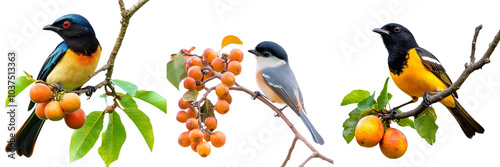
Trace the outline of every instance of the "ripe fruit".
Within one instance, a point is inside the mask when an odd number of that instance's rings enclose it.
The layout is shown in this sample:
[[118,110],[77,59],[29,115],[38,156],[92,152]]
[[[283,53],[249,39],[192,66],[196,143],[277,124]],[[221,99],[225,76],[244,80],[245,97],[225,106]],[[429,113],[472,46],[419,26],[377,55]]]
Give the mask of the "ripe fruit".
[[193,118],[189,118],[186,122],[186,127],[188,130],[197,129],[199,128],[199,125],[197,119]]
[[205,49],[202,56],[205,62],[206,62],[210,64],[213,60],[214,59],[217,57],[217,54],[215,50],[211,48],[206,48],[208,49]]
[[195,90],[200,91],[204,89],[204,85],[200,85],[198,86],[197,87],[196,85]]
[[243,53],[240,49],[236,48],[234,49],[233,49],[230,51],[229,58],[230,61],[237,60],[235,61],[241,62],[243,59]]
[[204,137],[205,141],[209,142],[210,140],[210,133],[207,131],[204,132]]
[[229,103],[227,101],[223,100],[218,100],[214,107],[216,111],[220,114],[226,114],[229,110]]
[[217,128],[217,121],[215,117],[207,117],[205,120],[205,125],[208,130],[213,131]]
[[234,85],[235,83],[235,75],[231,72],[226,72],[222,74],[221,78],[221,82],[225,84],[229,87]]
[[195,89],[196,85],[197,87],[196,83],[195,79],[194,79],[190,77],[186,77],[183,82],[184,88],[189,90],[194,89]]
[[191,145],[191,142],[189,138],[189,131],[185,131],[187,132],[182,132],[179,137],[178,140],[178,144],[183,147],[187,147]]
[[38,118],[43,119],[41,120],[46,120],[47,118],[45,114],[45,108],[48,103],[48,102],[44,103],[39,103],[36,108],[35,111],[36,114]]
[[210,144],[209,144],[206,142],[202,142],[197,145],[197,150],[198,154],[202,157],[206,157],[210,154],[211,150]]
[[52,97],[52,92],[48,86],[44,84],[34,84],[30,89],[30,97],[33,102],[37,103],[41,103],[48,102]]
[[228,103],[229,104],[233,103],[232,102],[232,98],[231,94],[227,94],[229,95],[225,97],[219,97],[219,99],[224,100],[226,100]]
[[59,102],[57,101],[49,101],[45,108],[45,114],[47,118],[53,121],[57,121],[63,119],[65,114]]
[[227,85],[222,83],[221,83],[217,85],[215,90],[216,94],[219,98],[226,97],[229,95],[229,89]]
[[192,56],[187,59],[187,64],[188,64],[192,66],[198,66],[202,67],[204,66],[201,59],[200,58],[195,56]]
[[188,117],[188,116],[186,112],[182,110],[181,110],[177,113],[176,118],[176,120],[180,122],[181,123],[185,123],[187,121]]
[[242,69],[242,68],[241,64],[237,61],[231,61],[228,65],[228,71],[233,73],[236,76],[240,74]]
[[384,134],[384,129],[383,125],[381,121],[377,116],[370,115],[362,118],[357,124],[355,129],[355,133],[356,141],[357,141],[359,145],[366,147],[371,147],[375,146],[379,143],[382,138]]
[[199,129],[192,129],[189,133],[189,138],[192,144],[193,143],[198,143],[202,141],[203,141],[204,137],[204,133]]
[[187,117],[190,118],[196,118],[198,117],[198,113],[194,107],[189,107],[186,112],[187,113]]
[[184,101],[182,97],[179,99],[179,100],[178,104],[180,109],[186,109],[190,107],[191,106],[191,102],[188,102]]
[[73,112],[79,109],[81,103],[79,97],[76,93],[67,93],[63,95],[60,101],[61,105],[61,106],[65,112]]
[[197,147],[199,143],[191,143],[191,147],[194,152],[197,152]]
[[226,65],[225,64],[224,60],[222,58],[218,57],[216,57],[211,63],[212,66],[214,71],[218,72],[222,72],[225,68]]
[[196,80],[194,81],[201,81],[201,80],[203,76],[203,72],[202,74],[201,67],[199,66],[193,66],[188,69],[188,77],[190,77],[194,79]]
[[86,117],[85,112],[80,108],[73,112],[69,113],[65,113],[64,118],[65,122],[67,126],[73,129],[78,129],[82,127],[85,123]]
[[226,137],[225,137],[224,133],[221,132],[221,131],[217,131],[215,132],[211,135],[210,140],[213,146],[218,148],[223,146],[224,145],[226,141]]
[[404,155],[407,149],[408,145],[407,139],[406,138],[404,134],[400,131],[396,129],[392,128],[387,128],[381,141],[380,142],[380,148],[382,152],[386,157],[395,159],[400,157]]

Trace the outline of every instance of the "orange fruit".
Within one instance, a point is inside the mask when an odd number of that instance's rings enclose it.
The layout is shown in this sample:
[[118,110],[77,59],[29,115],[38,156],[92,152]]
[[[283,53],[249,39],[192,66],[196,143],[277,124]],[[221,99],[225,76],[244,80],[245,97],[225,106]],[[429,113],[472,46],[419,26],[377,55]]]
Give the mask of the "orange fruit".
[[194,79],[196,80],[194,81],[201,81],[201,80],[203,76],[203,72],[202,74],[201,67],[199,66],[193,66],[188,69],[188,77],[190,77]]
[[217,128],[217,123],[218,125],[216,118],[214,117],[207,117],[205,120],[205,125],[208,130],[213,131]]
[[193,151],[196,152],[197,152],[197,147],[199,143],[191,143],[191,145],[190,145]]
[[223,97],[227,97],[229,94],[229,89],[227,85],[222,83],[221,83],[217,85],[215,90],[216,94],[219,98]]
[[67,93],[62,96],[60,101],[61,105],[61,106],[65,112],[73,112],[79,109],[81,104],[79,97],[76,93]]
[[30,88],[30,97],[33,102],[37,103],[41,103],[48,102],[52,97],[52,92],[48,86],[44,84],[37,83]]
[[201,157],[206,157],[210,154],[211,150],[210,144],[209,144],[206,142],[202,142],[198,144],[196,149],[198,153]]
[[184,98],[181,97],[178,102],[179,108],[182,109],[186,109],[190,107],[191,106],[191,102],[187,102],[182,99]]
[[176,120],[181,123],[185,123],[187,121],[188,117],[187,113],[185,111],[181,110],[177,113],[176,118]]
[[229,56],[229,60],[232,61],[234,60],[240,62],[243,60],[243,53],[240,49],[236,48],[235,48],[231,50]]
[[377,116],[370,115],[364,117],[360,119],[356,126],[355,131],[355,136],[356,140],[360,146],[367,147],[371,147],[375,146],[379,143],[382,138],[384,134],[384,129],[383,125],[381,121]]
[[210,138],[210,141],[213,146],[218,148],[223,146],[224,145],[226,141],[226,137],[225,134],[220,131],[217,131],[213,133]]
[[235,76],[232,72],[226,71],[228,72],[224,72],[221,77],[221,82],[225,84],[229,87],[233,86],[235,83]]
[[187,132],[182,132],[179,137],[178,140],[178,144],[183,147],[187,147],[191,145],[191,142],[189,138],[189,131],[185,131]]
[[195,56],[192,56],[187,59],[187,64],[188,64],[192,66],[198,66],[202,67],[204,66],[201,59],[200,58]]
[[196,118],[198,117],[198,113],[196,109],[193,107],[189,107],[186,112],[187,112],[187,117],[190,118]]
[[44,102],[46,103],[39,103],[36,108],[35,111],[36,114],[38,118],[43,119],[41,120],[46,120],[47,118],[45,114],[45,108],[48,103],[49,102]]
[[45,108],[45,116],[49,119],[53,121],[57,121],[63,119],[65,114],[59,102],[57,101],[49,101]]
[[242,69],[242,67],[240,63],[241,62],[235,61],[231,61],[228,65],[228,71],[233,73],[236,76],[240,74]]
[[398,158],[404,155],[407,149],[408,145],[407,139],[406,138],[404,134],[400,131],[396,129],[392,128],[387,128],[381,141],[380,142],[380,148],[382,152],[386,157],[394,159]]
[[210,133],[207,131],[204,132],[204,137],[205,141],[208,141],[206,142],[210,141]]
[[192,144],[193,143],[198,143],[202,141],[203,141],[204,137],[204,133],[199,129],[192,129],[189,133],[189,138]]
[[183,82],[184,88],[189,90],[194,89],[195,89],[197,85],[196,86],[196,82],[195,79],[194,79],[190,77],[186,77]]
[[65,122],[67,126],[73,129],[78,129],[82,127],[85,123],[86,117],[85,112],[80,108],[75,111],[70,113],[65,113],[64,118]]
[[186,127],[188,130],[197,129],[199,128],[199,125],[197,119],[193,118],[189,118],[186,122]]
[[224,100],[228,102],[228,104],[231,104],[232,102],[232,98],[231,94],[227,94],[229,95],[225,97],[219,97],[219,99]]
[[226,114],[229,110],[229,103],[227,101],[223,100],[218,100],[214,107],[215,110],[220,114]]
[[206,62],[210,64],[213,60],[214,59],[217,57],[217,53],[214,49],[210,48],[206,48],[208,49],[205,49],[202,56],[205,62]]
[[223,59],[219,57],[216,57],[211,63],[211,65],[214,71],[218,72],[222,72],[225,68],[226,67],[225,63]]

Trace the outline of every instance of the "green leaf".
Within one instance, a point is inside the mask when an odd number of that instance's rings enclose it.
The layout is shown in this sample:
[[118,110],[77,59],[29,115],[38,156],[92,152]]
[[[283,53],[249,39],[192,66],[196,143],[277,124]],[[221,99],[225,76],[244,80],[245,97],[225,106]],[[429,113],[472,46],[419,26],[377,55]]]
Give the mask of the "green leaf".
[[380,110],[384,109],[388,102],[390,100],[389,95],[387,92],[387,86],[389,78],[390,77],[388,77],[385,82],[384,86],[381,92],[380,91],[380,95],[377,98],[377,105],[376,109],[379,110]]
[[364,100],[370,96],[370,93],[368,91],[364,90],[354,90],[352,91],[344,97],[342,101],[341,106],[344,106],[349,104],[358,103]]
[[357,106],[358,106],[359,110],[363,111],[366,110],[372,109],[372,108],[375,103],[374,99],[375,93],[373,93],[373,94],[360,102],[359,102]]
[[187,77],[187,72],[185,68],[185,59],[183,55],[179,54],[173,56],[173,59],[167,63],[167,78],[171,84],[179,90],[179,86],[181,81],[185,78]]
[[135,96],[136,92],[138,88],[136,85],[127,81],[120,80],[116,79],[112,79],[114,80],[111,80],[111,82],[121,88],[125,91],[132,96]]
[[141,133],[147,144],[150,150],[151,151],[152,151],[154,143],[154,135],[152,125],[148,116],[138,109],[136,102],[133,100],[131,96],[127,95],[121,97],[120,103],[124,108],[123,110],[127,115],[134,123],[138,129]]
[[343,125],[344,129],[343,132],[343,136],[346,142],[349,143],[351,142],[354,137],[355,132],[355,128],[358,122],[358,118],[361,112],[362,111],[358,109],[360,108],[356,108],[349,113],[349,118],[344,121]]
[[[414,121],[412,119],[408,118],[405,118],[401,119],[395,120],[398,125],[402,127],[406,127],[408,126],[414,129],[415,129],[414,125]],[[402,111],[398,109],[398,112],[401,113]]]
[[101,111],[94,111],[87,115],[85,125],[79,129],[75,130],[74,131],[71,139],[69,152],[70,156],[70,163],[75,161],[81,158],[87,154],[94,145],[99,137],[99,135],[102,130],[103,126],[103,120],[104,116],[101,115]]
[[378,114],[374,111],[376,110],[371,109],[369,110],[365,110],[361,112],[360,113],[358,117],[358,121],[359,120],[364,117],[368,115],[374,115]]
[[205,100],[202,106],[201,105],[200,113],[204,113],[202,115],[202,121],[204,122],[207,117],[215,117],[214,111],[214,107],[210,100],[209,99],[205,99]]
[[417,131],[418,134],[423,138],[431,145],[436,142],[436,133],[438,129],[438,125],[434,122],[437,120],[437,116],[433,108],[427,108],[418,115],[415,119],[414,126]]
[[[10,86],[8,86],[8,94],[5,103],[5,107],[12,101],[13,101],[16,96],[35,81],[33,78],[25,76],[19,76],[21,77],[17,77],[14,82],[14,85]],[[28,73],[27,75],[29,76]],[[9,85],[11,85],[10,83]]]
[[230,44],[237,44],[242,45],[243,43],[239,38],[233,35],[228,35],[224,37],[222,42],[221,45],[221,49]]
[[98,150],[99,154],[106,165],[107,166],[108,166],[114,161],[118,159],[120,152],[122,146],[126,139],[126,133],[125,129],[117,112],[113,112],[109,114],[109,120],[107,128],[102,134],[102,144],[100,148]]
[[182,98],[183,98],[183,100],[187,102],[192,101],[196,101],[197,99],[198,94],[199,96],[199,92],[197,90],[193,89],[192,89],[190,90],[189,90],[184,94]]
[[157,93],[153,91],[138,90],[136,93],[136,95],[134,97],[144,101],[156,107],[165,113],[167,113],[167,100]]

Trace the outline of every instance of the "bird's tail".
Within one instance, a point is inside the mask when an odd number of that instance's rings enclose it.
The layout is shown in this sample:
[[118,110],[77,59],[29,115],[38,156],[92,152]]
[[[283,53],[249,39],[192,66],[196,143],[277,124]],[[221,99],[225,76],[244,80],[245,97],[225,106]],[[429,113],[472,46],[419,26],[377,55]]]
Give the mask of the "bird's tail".
[[302,120],[309,130],[312,136],[314,141],[319,144],[322,145],[324,144],[324,141],[320,134],[318,133],[307,117],[304,112],[299,112],[299,115]]
[[484,132],[484,128],[470,116],[467,112],[460,104],[454,96],[455,106],[454,108],[446,106],[455,118],[459,124],[465,134],[468,138],[472,138],[475,134],[476,132],[478,133],[482,133]]
[[46,120],[42,120],[36,116],[35,111],[33,111],[29,118],[26,121],[20,129],[19,129],[14,138],[14,140],[10,140],[5,148],[6,152],[11,152],[16,151],[19,156],[26,155],[24,156],[29,157],[32,155],[37,138],[43,125],[45,121]]

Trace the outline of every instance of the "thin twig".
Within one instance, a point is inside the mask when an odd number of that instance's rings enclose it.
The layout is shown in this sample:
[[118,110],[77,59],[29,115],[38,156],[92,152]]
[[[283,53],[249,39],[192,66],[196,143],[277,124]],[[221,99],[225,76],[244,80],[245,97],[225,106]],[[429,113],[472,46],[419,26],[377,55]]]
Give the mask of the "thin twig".
[[290,147],[288,154],[284,161],[282,165],[282,167],[285,167],[287,163],[290,159],[294,148],[295,148],[295,145],[298,139],[296,136],[293,141],[291,146]]
[[301,165],[298,166],[301,167],[305,166],[305,164],[309,162],[312,158],[314,158],[313,155],[309,156]]

